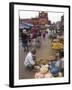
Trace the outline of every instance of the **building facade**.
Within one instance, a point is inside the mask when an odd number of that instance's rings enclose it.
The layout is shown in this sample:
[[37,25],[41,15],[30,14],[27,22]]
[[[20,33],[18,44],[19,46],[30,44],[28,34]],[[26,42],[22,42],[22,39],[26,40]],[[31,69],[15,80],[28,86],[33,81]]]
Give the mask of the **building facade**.
[[20,19],[20,23],[30,23],[34,25],[44,25],[48,24],[48,13],[43,11],[41,13],[40,11],[38,17],[27,19]]

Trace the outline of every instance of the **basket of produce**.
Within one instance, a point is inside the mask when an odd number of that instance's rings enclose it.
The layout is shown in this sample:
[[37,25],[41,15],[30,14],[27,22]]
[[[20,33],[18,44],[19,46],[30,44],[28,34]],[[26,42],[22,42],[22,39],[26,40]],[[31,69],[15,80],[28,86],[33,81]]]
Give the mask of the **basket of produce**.
[[49,56],[48,58],[48,62],[49,61],[55,60],[55,56]]
[[43,75],[44,74],[48,72],[48,67],[47,67],[44,65],[42,65],[40,69],[40,71]]
[[35,62],[39,65],[43,64],[44,65],[48,63],[48,60],[46,59],[39,59],[41,60],[38,60]]
[[64,45],[62,43],[58,42],[53,42],[52,45],[52,49],[57,50],[63,49],[64,47]]
[[35,73],[35,77],[36,79],[43,78],[52,78],[53,77],[51,73],[48,69],[48,66],[46,65],[42,65],[40,69],[40,71]]

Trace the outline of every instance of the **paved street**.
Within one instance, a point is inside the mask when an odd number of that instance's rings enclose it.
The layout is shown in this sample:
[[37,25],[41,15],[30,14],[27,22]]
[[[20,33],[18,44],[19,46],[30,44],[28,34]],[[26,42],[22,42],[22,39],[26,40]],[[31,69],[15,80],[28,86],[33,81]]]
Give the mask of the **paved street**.
[[[55,53],[56,52],[51,49],[51,41],[48,37],[48,35],[46,35],[45,41],[41,36],[41,48],[37,49],[37,53],[36,54],[37,60],[44,59],[44,60],[48,58],[49,55],[54,55]],[[32,72],[27,71],[24,66],[24,60],[26,55],[26,51],[25,53],[24,50],[20,42],[19,51],[19,79],[29,79],[34,78],[34,73],[36,72],[30,71]]]

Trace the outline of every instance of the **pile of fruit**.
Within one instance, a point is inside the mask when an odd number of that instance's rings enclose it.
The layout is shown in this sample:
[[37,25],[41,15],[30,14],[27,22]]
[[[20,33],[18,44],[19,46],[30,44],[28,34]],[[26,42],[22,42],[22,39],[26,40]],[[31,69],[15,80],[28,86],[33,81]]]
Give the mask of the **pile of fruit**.
[[46,65],[42,65],[39,71],[40,72],[36,72],[34,77],[37,79],[42,78],[49,78],[53,77],[51,73],[49,71],[47,66]]
[[52,42],[52,49],[57,50],[63,49],[64,47],[64,45],[62,43],[58,42]]

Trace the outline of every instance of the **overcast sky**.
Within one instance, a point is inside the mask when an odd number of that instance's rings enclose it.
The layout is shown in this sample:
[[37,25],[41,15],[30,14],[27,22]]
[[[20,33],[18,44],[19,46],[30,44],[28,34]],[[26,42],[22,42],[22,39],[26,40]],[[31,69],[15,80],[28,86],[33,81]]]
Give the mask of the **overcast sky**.
[[[39,13],[40,12],[30,11],[20,11],[20,17],[21,19],[25,18],[23,19],[31,18],[38,17]],[[59,13],[55,12],[48,12],[48,19],[51,20],[52,24],[54,22],[60,21],[61,20],[61,16],[65,14],[63,13],[61,13],[57,12]]]

